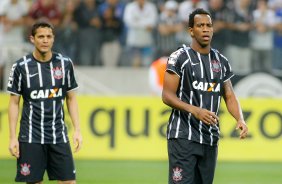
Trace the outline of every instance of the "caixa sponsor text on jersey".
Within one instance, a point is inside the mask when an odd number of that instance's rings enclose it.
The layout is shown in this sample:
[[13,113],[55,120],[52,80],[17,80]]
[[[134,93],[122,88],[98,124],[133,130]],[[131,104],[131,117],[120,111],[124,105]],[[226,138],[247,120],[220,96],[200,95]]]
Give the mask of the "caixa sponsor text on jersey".
[[52,89],[46,89],[38,90],[34,90],[30,93],[30,97],[33,99],[39,99],[52,98],[61,97],[62,95],[62,88],[56,88]]

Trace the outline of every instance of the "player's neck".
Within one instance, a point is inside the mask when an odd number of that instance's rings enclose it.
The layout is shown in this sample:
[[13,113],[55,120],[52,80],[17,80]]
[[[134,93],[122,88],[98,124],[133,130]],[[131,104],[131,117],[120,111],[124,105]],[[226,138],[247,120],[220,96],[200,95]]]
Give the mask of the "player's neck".
[[52,52],[50,51],[51,52],[42,53],[44,52],[40,52],[36,50],[33,52],[33,57],[37,60],[41,62],[46,62],[50,61],[52,57]]
[[200,53],[201,54],[209,54],[210,53],[210,49],[211,49],[210,45],[208,45],[204,47],[203,47],[197,43],[192,41],[191,45],[190,45],[193,50]]

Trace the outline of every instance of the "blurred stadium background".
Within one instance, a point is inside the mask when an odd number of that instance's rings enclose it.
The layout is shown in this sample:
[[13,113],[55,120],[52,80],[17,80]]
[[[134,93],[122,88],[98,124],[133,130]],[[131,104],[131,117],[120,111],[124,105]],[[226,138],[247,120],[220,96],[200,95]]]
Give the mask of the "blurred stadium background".
[[[74,155],[77,169],[77,184],[167,184],[167,158],[165,132],[170,109],[162,103],[160,96],[162,65],[151,64],[155,61],[166,60],[167,55],[181,43],[190,43],[185,31],[188,14],[196,7],[208,8],[213,15],[215,31],[212,45],[228,57],[236,75],[232,80],[234,89],[240,100],[250,132],[249,136],[245,141],[238,140],[238,134],[235,130],[235,122],[227,112],[223,103],[220,114],[222,136],[219,146],[219,155],[214,184],[282,184],[282,178],[282,38],[282,0],[186,0],[168,1],[162,0],[144,1],[150,3],[149,20],[141,13],[139,19],[144,18],[144,27],[138,27],[143,31],[134,38],[131,34],[135,31],[133,22],[138,23],[137,19],[132,21],[133,14],[128,5],[137,1],[123,0],[0,0],[0,7],[0,149],[0,183],[9,184],[14,183],[16,160],[9,155],[8,148],[9,135],[7,111],[9,96],[5,93],[6,83],[12,63],[33,49],[28,40],[28,32],[33,22],[42,19],[48,19],[56,26],[56,40],[54,50],[70,56],[75,64],[76,76],[80,87],[78,91],[81,125],[84,138],[83,149]],[[66,116],[66,120],[69,125],[71,120]],[[70,124],[69,131],[71,136],[72,132]],[[115,22],[112,27],[109,22]]]

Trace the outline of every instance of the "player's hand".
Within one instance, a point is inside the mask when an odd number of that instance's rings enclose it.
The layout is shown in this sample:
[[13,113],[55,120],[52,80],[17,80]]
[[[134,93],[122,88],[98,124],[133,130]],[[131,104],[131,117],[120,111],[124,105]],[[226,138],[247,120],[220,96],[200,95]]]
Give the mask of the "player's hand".
[[18,138],[13,138],[15,139],[11,139],[10,142],[9,146],[9,150],[12,156],[16,156],[14,157],[19,158],[19,143],[17,139]]
[[80,132],[81,131],[75,131],[73,137],[74,148],[74,152],[77,152],[81,149],[82,145],[82,136]]
[[203,108],[196,107],[196,109],[194,113],[192,113],[195,117],[204,123],[208,125],[216,125],[218,123],[219,119],[219,117],[215,115],[215,113],[210,111],[206,109],[201,109]]
[[237,122],[236,129],[236,130],[240,129],[241,130],[240,135],[240,139],[243,139],[247,137],[248,132],[248,128],[244,120],[240,120]]

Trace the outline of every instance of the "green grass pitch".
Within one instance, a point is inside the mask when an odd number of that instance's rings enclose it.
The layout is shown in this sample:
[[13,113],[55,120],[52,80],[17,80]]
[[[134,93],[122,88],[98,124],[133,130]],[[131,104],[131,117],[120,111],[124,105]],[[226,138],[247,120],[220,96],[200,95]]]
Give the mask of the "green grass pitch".
[[[89,160],[76,160],[77,178],[77,183],[80,184],[167,184],[167,167],[168,165],[166,161],[123,161]],[[214,184],[282,184],[282,162],[226,162],[220,161],[217,165]],[[16,161],[14,160],[0,160],[0,184],[15,184],[14,180]],[[46,174],[44,184],[55,184],[55,181],[51,182],[47,181]]]

